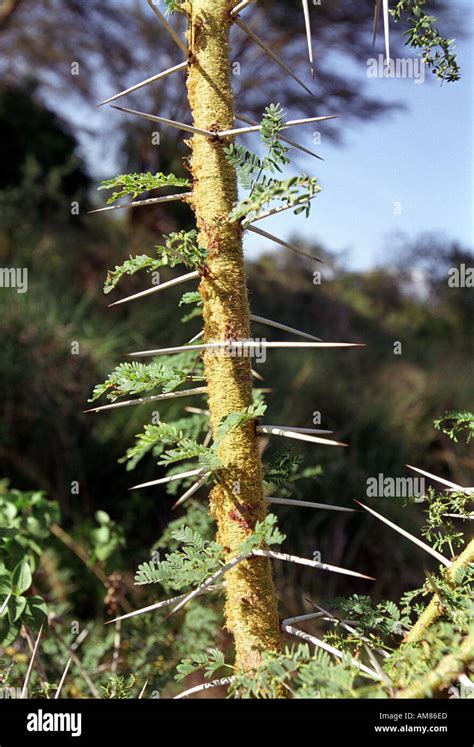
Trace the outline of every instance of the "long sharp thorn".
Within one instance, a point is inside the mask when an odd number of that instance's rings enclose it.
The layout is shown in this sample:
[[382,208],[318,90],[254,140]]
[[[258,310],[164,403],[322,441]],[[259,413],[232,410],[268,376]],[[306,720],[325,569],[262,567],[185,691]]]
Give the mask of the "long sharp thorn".
[[179,64],[157,74],[148,78],[147,79],[136,84],[121,92],[116,94],[102,102],[97,106],[102,106],[118,99],[124,96],[136,91],[149,84],[164,78],[173,73],[187,69],[188,62],[186,61]]
[[312,45],[311,30],[308,0],[302,0],[303,10],[305,25],[307,41],[309,61],[310,63],[311,74],[314,79],[314,62]]
[[115,105],[111,105],[111,108],[133,115],[155,122],[161,123],[183,131],[214,138],[216,137],[216,133],[189,125],[162,117]]
[[374,18],[373,29],[373,44],[374,46],[376,40],[378,28],[380,17],[380,10],[381,6],[380,4],[380,0],[375,0]]
[[278,329],[292,333],[300,337],[305,338],[312,340],[322,342],[321,338],[316,337],[308,333],[303,332],[294,328],[288,326],[284,324],[279,323],[254,314],[250,314],[250,319],[255,322],[259,323]]
[[200,685],[191,688],[173,697],[173,699],[181,699],[189,696],[195,693],[205,690],[223,686],[231,684],[235,678],[234,676],[230,676],[210,681],[212,682],[206,682]]
[[[291,202],[291,203],[273,208],[260,214],[253,218],[248,223],[244,221],[242,225],[245,231],[247,230],[251,222],[252,223],[293,208],[298,207],[304,203],[300,202]],[[318,192],[317,190],[306,199],[311,200],[317,196]]]
[[454,483],[443,478],[438,477],[428,472],[415,467],[411,465],[407,464],[406,466],[410,469],[423,475],[428,478],[445,486],[455,491],[464,492],[470,492],[473,490],[470,488],[464,488]]
[[190,339],[187,344],[191,344],[197,340],[202,338],[204,335],[204,331],[202,330],[199,332]]
[[301,342],[283,341],[279,342],[273,341],[269,342],[265,341],[243,340],[237,341],[225,341],[192,345],[186,345],[128,353],[126,357],[142,357],[160,355],[169,355],[184,352],[201,352],[207,350],[221,351],[228,353],[258,348],[273,349],[283,349],[288,348],[295,349],[318,348],[344,348],[365,347],[365,344],[355,343],[325,342]]
[[60,681],[58,687],[54,696],[54,699],[58,699],[65,680],[67,675],[68,670],[72,661],[72,657],[70,657],[67,662]]
[[274,235],[263,230],[255,227],[251,225],[247,225],[245,230],[250,232],[255,233],[276,243],[292,251],[315,261],[319,262],[323,262],[323,260],[308,254],[299,249],[293,245],[279,238]]
[[38,647],[41,637],[43,629],[43,624],[42,624],[39,631],[32,653],[28,667],[25,677],[24,684],[21,693],[20,698],[24,700],[27,696],[28,687]]
[[[315,153],[303,146],[286,137],[279,133],[279,139],[293,147],[299,150],[320,160],[324,161],[324,159]],[[241,114],[235,116],[237,120],[242,121],[250,125],[254,126],[258,124],[256,121]]]
[[172,510],[174,510],[183,503],[203,486],[210,474],[209,472],[204,474],[202,478],[192,485],[172,506]]
[[389,19],[389,0],[382,0],[383,6],[384,35],[385,41],[385,47],[386,61],[387,65],[390,64],[390,42]]
[[273,428],[279,430],[283,428],[287,431],[298,433],[317,434],[319,435],[324,434],[328,435],[333,433],[333,431],[322,429],[310,428],[291,426],[284,426],[265,424],[264,428]]
[[309,560],[310,559],[269,550],[263,550],[257,549],[252,551],[253,556],[254,555],[260,556],[311,567],[318,569],[365,579],[370,580],[375,580],[374,578],[357,572],[335,566],[317,561]]
[[[326,615],[328,619],[339,625],[345,629],[349,632],[358,636],[361,640],[367,642],[371,642],[367,638],[358,632],[357,630],[338,618],[329,611],[325,609],[316,603],[311,599],[305,596],[305,600],[307,601],[319,610],[320,613]],[[382,649],[377,647],[377,651],[385,658],[389,658],[389,654]]]
[[231,12],[231,16],[237,15],[240,12],[246,8],[254,2],[256,1],[254,0],[243,0],[240,2],[235,6],[234,7]]
[[[283,627],[283,630],[297,637],[299,637],[328,652],[340,659],[345,659],[345,654],[327,643],[297,628],[288,625]],[[355,659],[351,657],[350,661],[353,666],[371,677],[380,681],[380,677],[377,673]]]
[[265,380],[263,376],[254,369],[251,369],[251,373],[253,377],[259,381],[264,382]]
[[156,6],[156,0],[147,0],[148,4],[164,26],[176,44],[181,50],[184,54],[188,54],[188,49],[186,44],[179,36],[163,14],[160,12]]
[[196,387],[194,389],[172,392],[124,401],[85,410],[83,413],[95,413],[107,410],[147,403],[195,395],[205,394],[207,391],[207,387]]
[[144,684],[142,688],[138,697],[138,699],[142,699],[146,689],[148,683],[148,679],[147,679]]
[[190,192],[186,192],[184,193],[177,193],[156,198],[152,198],[116,205],[111,205],[101,208],[88,211],[88,214],[91,214],[109,211],[119,210],[123,209],[162,203],[178,200],[182,200],[188,196],[189,196]]
[[267,55],[273,59],[278,65],[300,85],[311,95],[313,95],[312,91],[300,79],[278,56],[275,52],[256,35],[240,18],[236,17],[235,22],[253,41],[265,51]]
[[211,586],[227,572],[243,560],[249,557],[249,552],[233,559],[209,577],[195,589],[184,597],[172,610],[171,614],[175,613],[184,606],[192,599],[201,594]]
[[199,272],[194,271],[186,274],[165,282],[119,300],[110,304],[109,303],[109,308],[115,306],[158,292],[180,284],[200,277]]
[[329,446],[347,447],[347,444],[327,439],[320,438],[303,433],[293,431],[283,428],[275,426],[257,426],[257,433],[260,435],[264,434],[275,435],[319,444]]
[[282,498],[272,497],[266,497],[265,499],[267,503],[302,507],[331,510],[345,512],[355,512],[355,510],[353,509],[321,503]]
[[165,484],[172,481],[180,480],[185,478],[203,474],[206,471],[203,469],[197,469],[181,473],[170,476],[130,487],[129,490],[133,490],[152,486],[161,484]]
[[452,562],[439,553],[431,547],[408,532],[398,526],[359,501],[354,501],[367,511],[386,524],[399,533],[430,554],[447,567],[451,567]]
[[7,596],[0,609],[0,616],[3,615],[4,612],[8,605],[8,603],[12,595],[12,592],[9,592]]
[[[232,137],[243,134],[247,134],[260,131],[263,125],[256,124],[251,126],[246,127],[229,129],[230,130],[218,131],[216,134],[219,138]],[[295,120],[289,120],[282,125],[282,129],[286,129],[293,126],[299,126],[310,123],[329,120],[337,118],[339,115],[328,115],[326,116],[314,117]]]
[[[175,603],[185,598],[186,594],[183,594],[148,606],[131,612],[107,621],[103,624],[108,625],[114,623],[156,610],[170,606]],[[213,591],[213,588],[210,588],[205,591]]]

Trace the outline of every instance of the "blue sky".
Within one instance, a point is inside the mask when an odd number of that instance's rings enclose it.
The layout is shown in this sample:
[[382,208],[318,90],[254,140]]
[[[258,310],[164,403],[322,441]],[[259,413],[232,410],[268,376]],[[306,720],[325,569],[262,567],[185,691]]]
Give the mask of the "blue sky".
[[[301,165],[320,178],[322,191],[313,201],[312,215],[308,220],[285,213],[259,222],[263,230],[285,237],[297,235],[308,240],[318,240],[333,252],[344,254],[346,263],[357,270],[387,263],[390,258],[390,235],[402,232],[409,239],[427,231],[459,241],[469,248],[473,247],[473,80],[472,11],[465,28],[466,39],[456,44],[463,79],[455,83],[439,83],[430,72],[426,71],[427,82],[420,84],[411,79],[368,79],[366,61],[362,60],[356,73],[364,79],[368,93],[380,99],[401,101],[405,108],[374,123],[350,123],[346,129],[344,147],[323,142],[317,152],[325,158],[324,163],[312,160]],[[253,236],[245,248],[249,256],[254,256],[266,242]],[[469,0],[452,4],[471,9]],[[394,214],[395,202],[401,203],[401,214]],[[311,138],[298,141],[311,145]],[[320,125],[321,132],[331,124]]]

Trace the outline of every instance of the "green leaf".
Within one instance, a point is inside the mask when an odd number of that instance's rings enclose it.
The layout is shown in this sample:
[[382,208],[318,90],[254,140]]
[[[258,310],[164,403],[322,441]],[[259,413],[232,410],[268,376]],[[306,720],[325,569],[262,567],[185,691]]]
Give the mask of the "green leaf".
[[146,173],[133,173],[121,175],[103,181],[98,189],[100,190],[117,188],[119,191],[113,193],[111,197],[108,199],[107,204],[111,204],[124,196],[129,195],[134,198],[145,192],[158,188],[165,187],[187,187],[191,185],[189,179],[176,177],[174,174],[166,175],[161,172],[154,174],[148,172]]
[[11,624],[15,623],[22,615],[26,607],[27,603],[26,597],[22,596],[12,596],[9,601],[7,607],[8,613],[8,617]]
[[30,567],[26,560],[21,560],[15,568],[12,575],[12,591],[15,596],[20,596],[32,585],[32,575]]

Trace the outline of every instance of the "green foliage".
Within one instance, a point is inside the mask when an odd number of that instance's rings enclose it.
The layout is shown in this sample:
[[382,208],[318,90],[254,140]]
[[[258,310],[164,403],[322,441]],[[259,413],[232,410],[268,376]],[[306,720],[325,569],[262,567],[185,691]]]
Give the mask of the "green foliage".
[[98,510],[95,515],[96,520],[99,526],[93,529],[90,533],[92,552],[91,559],[91,563],[98,561],[109,564],[111,568],[111,570],[119,566],[120,556],[119,552],[125,545],[125,539],[123,527],[112,520],[108,514],[102,510]]
[[128,449],[125,456],[119,461],[127,463],[127,470],[133,470],[136,465],[145,455],[151,451],[154,457],[162,454],[167,445],[173,444],[180,438],[179,434],[185,435],[195,440],[208,426],[208,417],[204,414],[194,414],[186,418],[182,418],[171,423],[161,422],[157,425],[151,424],[146,425],[143,433],[138,434],[134,445]]
[[162,465],[168,466],[174,462],[198,458],[198,467],[202,468],[211,473],[216,473],[223,466],[221,461],[218,457],[215,449],[204,446],[193,439],[189,438],[179,438],[174,449],[170,449],[163,454],[162,458],[158,463]]
[[[139,394],[159,388],[165,393],[174,391],[181,385],[190,380],[190,371],[195,362],[193,352],[185,353],[176,356],[168,357],[166,364],[157,359],[148,364],[144,364],[137,362],[119,364],[107,378],[103,384],[96,385],[89,401],[94,402],[104,394],[107,394],[107,398],[113,402],[120,397],[135,394]],[[195,370],[192,380],[203,380]]]
[[224,559],[224,550],[217,542],[206,540],[199,533],[186,526],[172,532],[172,538],[183,544],[182,548],[166,555],[164,561],[156,561],[146,562],[139,565],[135,578],[135,583],[139,585],[160,583],[168,589],[179,590],[191,586],[197,586],[218,569],[219,565]]
[[202,268],[205,264],[208,252],[197,244],[197,234],[196,230],[186,231],[172,232],[164,237],[164,245],[156,245],[157,258],[153,258],[147,255],[132,256],[121,265],[117,265],[113,271],[109,271],[104,287],[104,293],[108,293],[113,290],[124,275],[132,275],[139,271],[144,269],[148,272],[156,272],[160,267],[167,266],[174,267],[179,264],[195,269]]
[[354,689],[355,671],[349,664],[335,662],[327,652],[318,649],[312,654],[307,643],[292,647],[286,647],[282,654],[264,653],[261,665],[250,674],[241,671],[235,672],[235,678],[229,690],[229,695],[237,697],[268,699],[279,697],[282,688],[291,694],[293,698],[351,698],[356,696]]
[[59,510],[57,504],[47,500],[42,492],[27,492],[9,489],[7,481],[1,481],[0,486],[0,608],[2,612],[0,616],[0,645],[8,646],[17,638],[22,624],[29,626],[36,631],[47,618],[47,609],[44,600],[37,594],[31,594],[33,575],[37,569],[43,550],[41,544],[50,537],[49,527],[50,523],[59,519]]
[[153,175],[150,171],[146,173],[135,173],[119,175],[110,179],[102,181],[101,185],[98,189],[100,190],[119,189],[108,198],[107,204],[111,204],[124,196],[129,195],[134,199],[143,193],[155,189],[165,187],[188,187],[190,183],[189,179],[176,177],[174,174],[166,175],[160,172]]
[[108,678],[107,684],[101,686],[103,693],[103,698],[108,699],[128,699],[136,697],[134,690],[136,685],[136,676],[132,674],[127,678],[122,675],[110,675]]
[[222,441],[227,434],[249,422],[253,421],[262,416],[266,410],[266,405],[262,402],[253,404],[244,410],[231,413],[224,418],[218,425],[214,437],[214,446],[217,450],[222,442]]
[[424,8],[428,0],[400,0],[390,12],[396,21],[400,21],[403,16],[407,16],[410,24],[409,30],[405,32],[407,39],[407,44],[416,49],[423,49],[422,56],[424,63],[430,67],[438,79],[451,82],[459,80],[461,76],[454,49],[454,40],[443,37],[435,26],[437,20],[435,16],[426,14]]
[[281,533],[277,525],[278,519],[274,514],[268,514],[263,521],[258,521],[251,535],[245,539],[239,548],[239,554],[244,555],[255,549],[268,547],[275,544],[280,545],[285,539],[285,535]]
[[225,662],[223,653],[219,649],[212,648],[207,652],[199,654],[195,654],[192,658],[185,658],[177,667],[177,673],[174,678],[178,681],[180,681],[189,675],[204,668],[204,676],[208,678],[212,677],[217,671],[223,667],[228,666]]
[[181,318],[181,322],[185,323],[197,317],[202,317],[203,299],[197,291],[192,292],[188,292],[184,293],[179,302],[179,306],[193,304],[195,305],[191,312],[190,312]]
[[279,201],[279,208],[294,207],[294,215],[304,212],[306,217],[310,216],[311,198],[320,191],[317,178],[304,175],[294,176],[284,180],[269,179],[263,178],[260,183],[254,185],[252,192],[248,197],[240,202],[230,215],[230,220],[234,222],[245,218],[247,223],[254,221],[270,207],[275,200]]
[[445,413],[442,417],[435,420],[434,423],[436,428],[443,431],[446,434],[456,443],[460,436],[464,436],[467,444],[474,436],[474,413],[466,411],[458,412],[451,411]]
[[290,162],[286,155],[287,149],[279,138],[279,134],[284,125],[284,113],[279,104],[270,104],[265,110],[261,123],[261,141],[267,152],[262,158],[240,145],[233,143],[225,151],[227,159],[236,169],[240,184],[250,194],[237,205],[230,215],[230,221],[244,220],[248,223],[257,218],[276,200],[280,203],[279,207],[295,207],[294,213],[298,214],[304,211],[307,218],[310,211],[310,200],[320,189],[316,178],[303,175],[290,177],[286,179],[275,179],[273,174],[282,172],[282,168]]
[[264,479],[266,483],[279,486],[284,485],[296,476],[303,461],[302,455],[293,455],[291,450],[285,450],[276,454],[268,464],[265,471]]

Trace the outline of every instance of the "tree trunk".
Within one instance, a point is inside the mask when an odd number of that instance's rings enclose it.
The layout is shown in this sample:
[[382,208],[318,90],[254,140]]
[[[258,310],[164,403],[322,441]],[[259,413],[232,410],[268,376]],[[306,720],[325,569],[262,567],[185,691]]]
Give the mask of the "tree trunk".
[[[199,288],[203,301],[205,342],[250,338],[248,299],[242,245],[242,232],[238,223],[229,223],[228,216],[237,199],[237,182],[235,170],[226,160],[224,149],[229,143],[194,134],[192,141],[191,167],[193,178],[192,206],[195,212],[200,244],[209,251],[207,271]],[[190,23],[188,93],[195,126],[208,130],[224,130],[234,127],[234,102],[231,88],[228,34],[231,21],[230,10],[234,4],[226,0],[195,0],[185,6]],[[210,509],[218,528],[217,540],[224,546],[229,559],[234,557],[241,542],[252,532],[256,522],[265,518],[266,506],[263,496],[262,469],[254,421],[224,436],[219,455],[224,465],[220,481],[211,492]],[[281,637],[277,604],[270,561],[264,558],[249,558],[226,575],[226,624],[235,639],[237,669],[249,671],[260,662],[262,652],[281,650]],[[222,418],[233,412],[240,411],[252,404],[251,364],[249,357],[236,357],[222,352],[206,351],[204,360],[212,427],[214,431]]]

